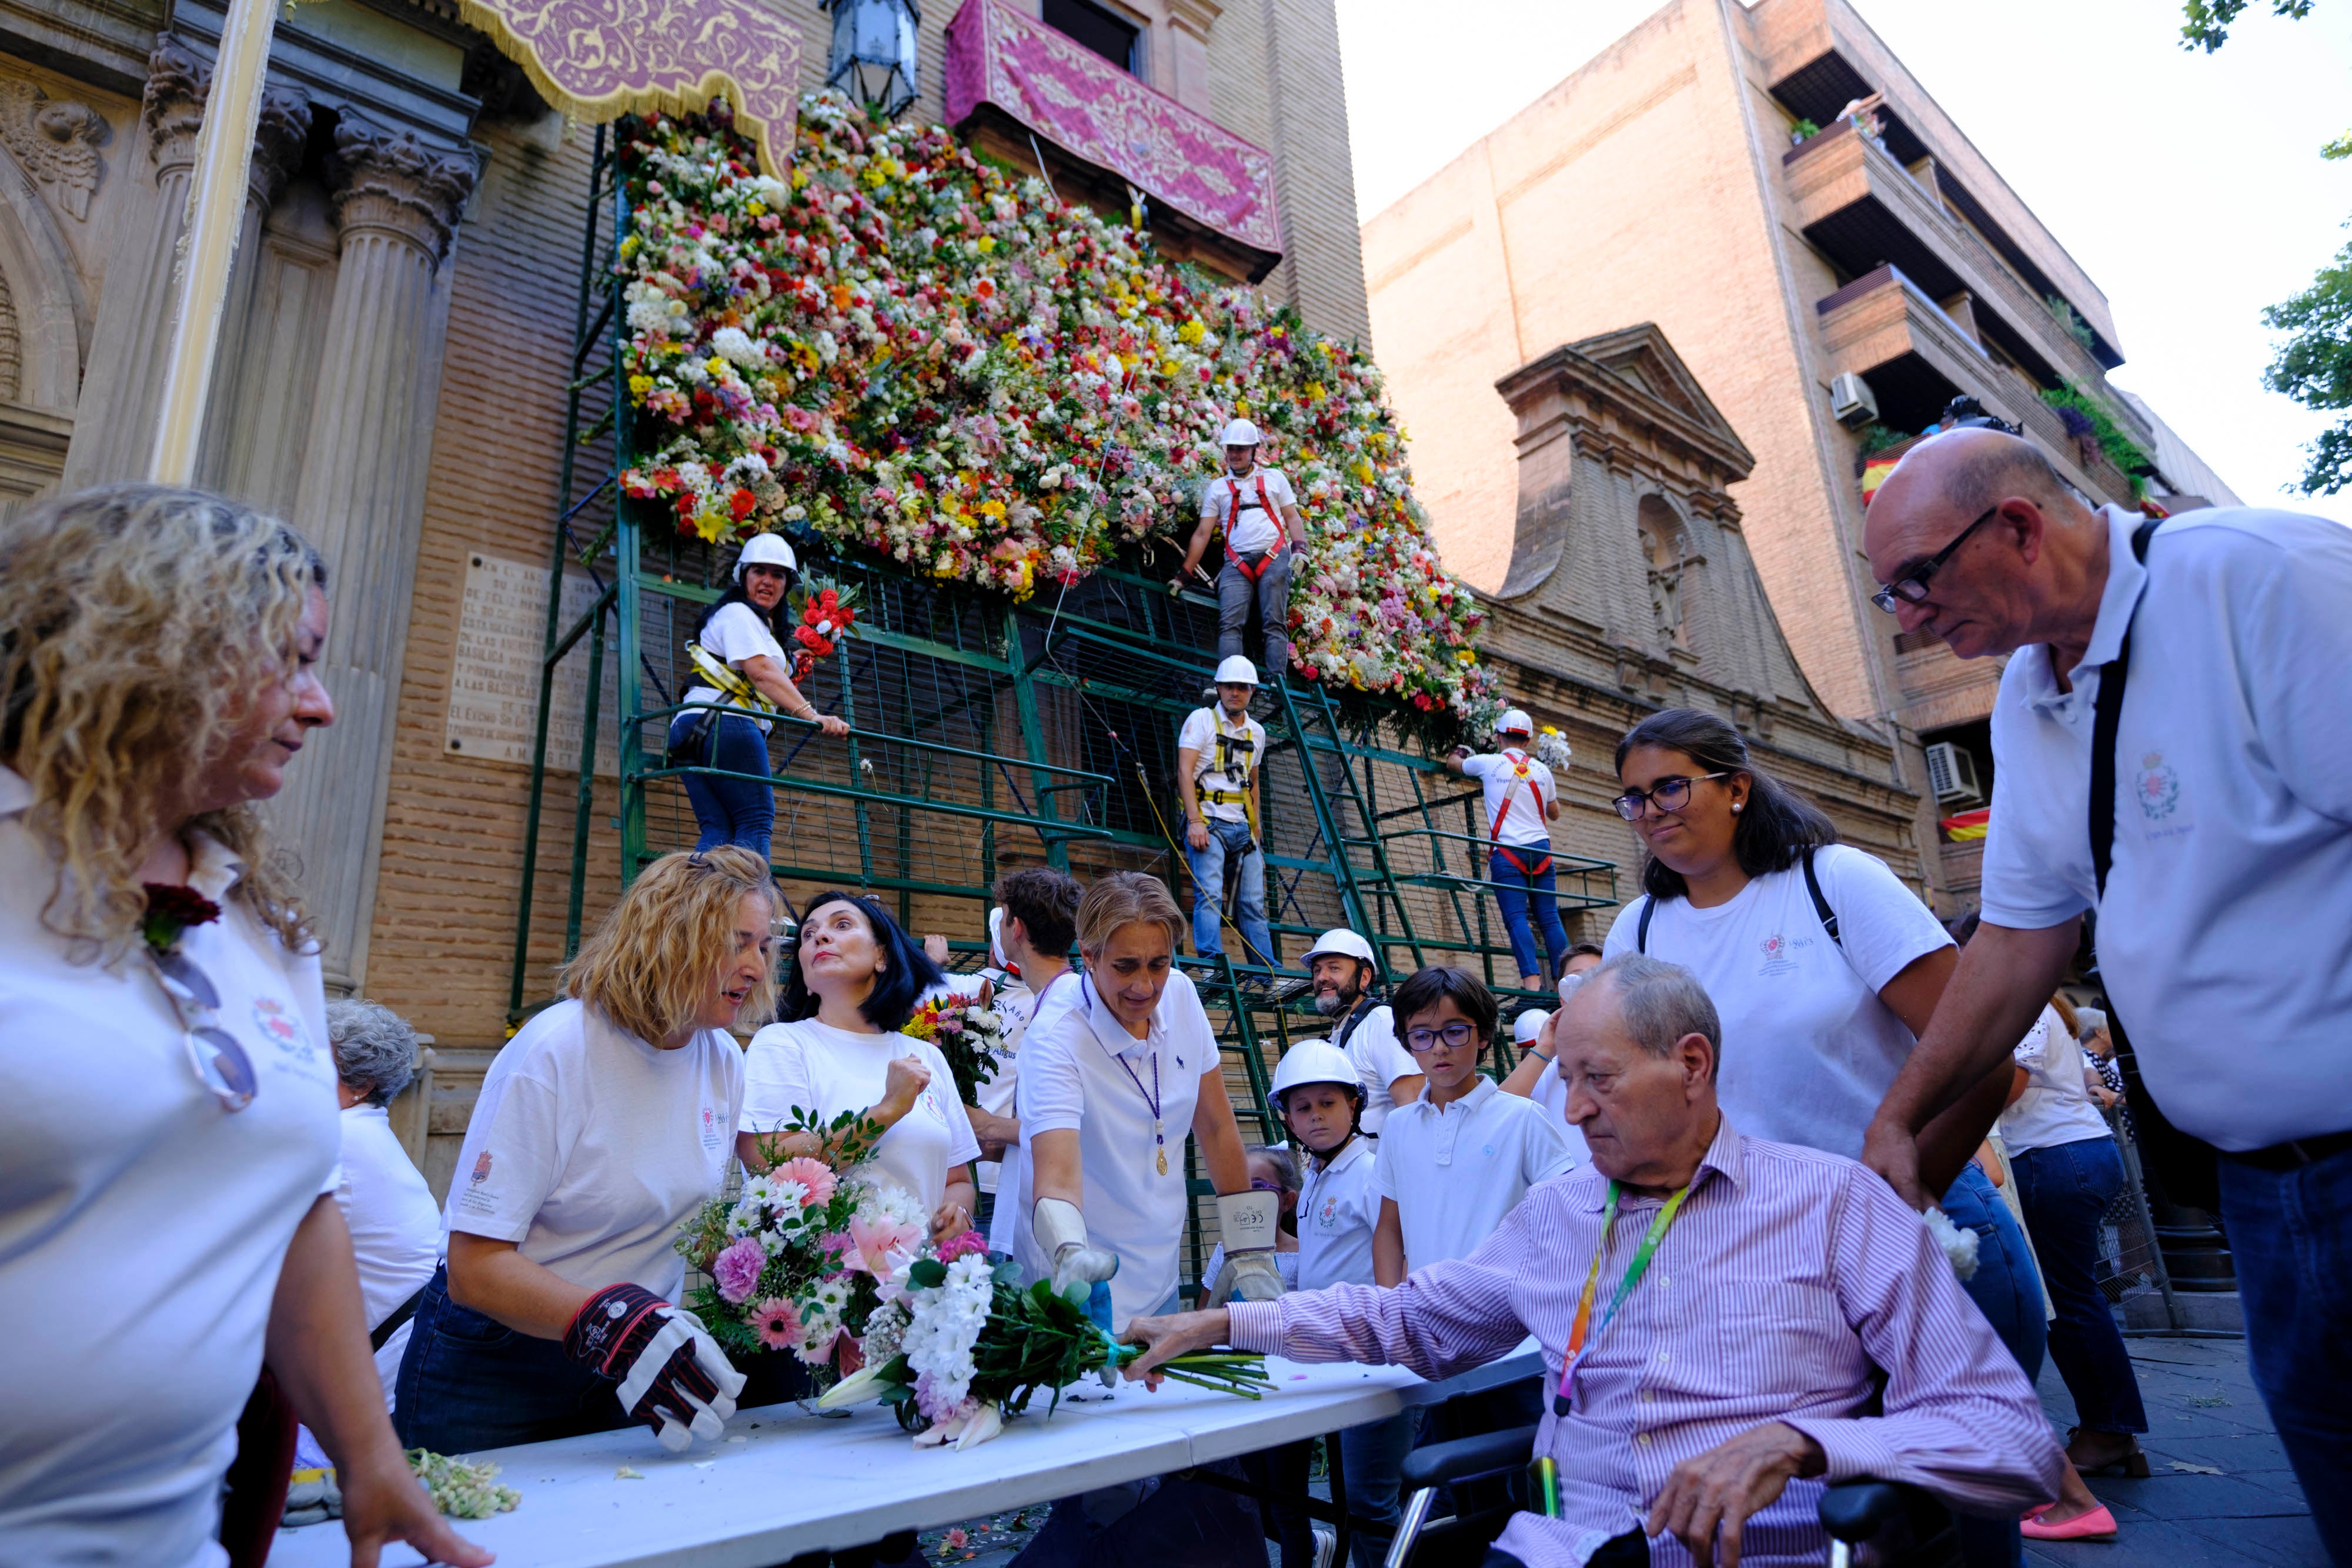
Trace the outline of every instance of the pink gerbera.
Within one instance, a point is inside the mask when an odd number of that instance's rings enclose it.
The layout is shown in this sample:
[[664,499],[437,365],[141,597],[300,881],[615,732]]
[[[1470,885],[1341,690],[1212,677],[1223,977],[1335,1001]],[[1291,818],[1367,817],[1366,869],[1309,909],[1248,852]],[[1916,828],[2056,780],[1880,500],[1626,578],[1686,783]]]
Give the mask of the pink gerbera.
[[768,1349],[781,1351],[797,1348],[803,1334],[799,1312],[789,1299],[772,1298],[760,1302],[750,1314],[749,1324]]
[[820,1160],[808,1156],[797,1156],[778,1166],[769,1174],[775,1182],[796,1182],[807,1190],[806,1207],[821,1208],[830,1202],[837,1187],[837,1177],[832,1168]]
[[753,1237],[744,1237],[736,1240],[720,1252],[712,1264],[711,1272],[721,1298],[730,1303],[740,1303],[750,1299],[756,1291],[761,1274],[766,1265],[766,1254],[760,1241]]

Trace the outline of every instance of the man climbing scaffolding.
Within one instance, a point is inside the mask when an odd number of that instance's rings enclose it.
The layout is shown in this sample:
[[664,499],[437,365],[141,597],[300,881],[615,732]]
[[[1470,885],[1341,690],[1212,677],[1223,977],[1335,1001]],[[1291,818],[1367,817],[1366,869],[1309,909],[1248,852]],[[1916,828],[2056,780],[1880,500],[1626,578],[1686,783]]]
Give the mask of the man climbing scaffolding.
[[[1483,788],[1490,845],[1489,880],[1520,970],[1522,989],[1548,988],[1566,956],[1568,937],[1555,902],[1556,879],[1549,824],[1561,810],[1551,768],[1528,754],[1534,726],[1526,712],[1513,707],[1495,723],[1495,752],[1474,757],[1466,747],[1458,747],[1444,760],[1448,771],[1479,780]],[[1530,904],[1541,927],[1548,965],[1539,974],[1537,943],[1529,920]]]
[[1266,670],[1278,682],[1289,668],[1287,629],[1290,581],[1296,555],[1307,549],[1307,539],[1291,486],[1283,472],[1258,465],[1261,433],[1250,420],[1235,418],[1222,432],[1225,470],[1202,488],[1200,523],[1188,546],[1181,571],[1171,582],[1171,591],[1192,580],[1215,535],[1223,533],[1223,563],[1217,576],[1219,605],[1219,656],[1228,661],[1246,652],[1246,632],[1253,603],[1258,610]]
[[1265,890],[1265,868],[1258,830],[1258,766],[1266,752],[1266,730],[1247,710],[1257,685],[1257,672],[1247,658],[1236,653],[1223,657],[1215,672],[1215,704],[1192,711],[1180,730],[1177,773],[1179,797],[1186,821],[1186,850],[1194,888],[1192,915],[1195,953],[1204,957],[1223,955],[1221,923],[1231,881],[1234,921],[1247,950],[1243,960],[1261,965],[1272,962]]

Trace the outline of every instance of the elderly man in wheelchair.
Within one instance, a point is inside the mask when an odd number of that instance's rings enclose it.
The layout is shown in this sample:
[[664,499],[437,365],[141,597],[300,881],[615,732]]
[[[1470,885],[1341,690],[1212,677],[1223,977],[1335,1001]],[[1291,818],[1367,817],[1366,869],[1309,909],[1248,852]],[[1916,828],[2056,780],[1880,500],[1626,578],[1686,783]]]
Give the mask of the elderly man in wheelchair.
[[1413,1493],[1389,1563],[1402,1563],[1439,1483],[1534,1463],[1535,1483],[1485,1558],[1487,1568],[1625,1568],[1640,1564],[1795,1565],[1846,1559],[1847,1542],[1880,1535],[1880,1561],[1954,1563],[1946,1508],[1998,1517],[2056,1497],[2062,1454],[2029,1383],[1966,1296],[1922,1221],[1873,1173],[1843,1156],[1748,1138],[1724,1121],[1716,1101],[1721,1032],[1713,1003],[1686,969],[1629,954],[1604,965],[1564,1007],[1553,1026],[1557,1061],[1592,1163],[1538,1185],[1472,1255],[1416,1270],[1394,1289],[1346,1285],[1207,1312],[1134,1320],[1127,1337],[1148,1347],[1128,1374],[1146,1377],[1167,1357],[1217,1343],[1309,1362],[1396,1364],[1440,1379],[1506,1355],[1531,1334],[1543,1349],[1549,1410],[1532,1432],[1490,1434],[1417,1452],[1406,1476]]

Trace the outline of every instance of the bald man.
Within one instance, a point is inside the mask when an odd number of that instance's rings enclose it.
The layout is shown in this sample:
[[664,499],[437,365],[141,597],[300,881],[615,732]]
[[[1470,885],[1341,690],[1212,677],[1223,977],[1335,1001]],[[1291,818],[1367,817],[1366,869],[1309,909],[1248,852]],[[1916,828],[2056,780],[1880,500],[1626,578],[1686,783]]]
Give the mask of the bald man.
[[[1983,866],[1982,925],[1868,1134],[1864,1159],[1917,1202],[1916,1132],[2023,1037],[2075,953],[2081,916],[2092,911],[2117,1047],[2136,1046],[2137,1124],[2153,1169],[2176,1201],[2220,1205],[2242,1292],[2253,1373],[2336,1562],[2352,1563],[2352,530],[2319,517],[2243,507],[2194,511],[2158,525],[2119,507],[2093,511],[2024,439],[1962,429],[1914,447],[1873,498],[1864,538],[1881,607],[1967,658],[2010,653],[1991,721],[1996,778]],[[2072,1449],[2080,1469],[2133,1447],[2128,1435],[2081,1432]]]

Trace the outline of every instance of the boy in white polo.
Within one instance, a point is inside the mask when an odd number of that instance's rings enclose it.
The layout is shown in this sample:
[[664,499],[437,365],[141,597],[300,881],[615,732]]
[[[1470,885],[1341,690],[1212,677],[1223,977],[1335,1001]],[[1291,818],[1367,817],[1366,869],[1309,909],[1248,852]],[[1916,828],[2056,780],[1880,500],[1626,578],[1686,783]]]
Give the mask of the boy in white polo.
[[1532,1185],[1569,1169],[1574,1162],[1561,1125],[1534,1101],[1505,1092],[1476,1069],[1497,1021],[1497,1003],[1484,983],[1465,969],[1432,966],[1399,986],[1391,1001],[1407,1047],[1427,1076],[1422,1097],[1391,1112],[1381,1142],[1377,1176],[1383,1200],[1374,1242],[1377,1283],[1394,1286],[1411,1270],[1468,1254],[1486,1239]]

